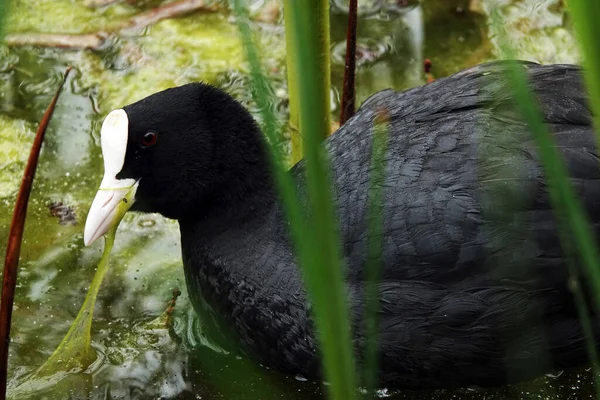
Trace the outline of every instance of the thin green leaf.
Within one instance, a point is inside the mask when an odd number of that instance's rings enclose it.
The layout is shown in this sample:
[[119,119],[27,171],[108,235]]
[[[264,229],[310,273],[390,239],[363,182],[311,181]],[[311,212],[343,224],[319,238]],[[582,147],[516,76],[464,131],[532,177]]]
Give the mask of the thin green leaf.
[[310,220],[311,231],[315,238],[319,256],[315,263],[304,265],[307,285],[315,307],[314,311],[326,375],[331,385],[330,390],[332,399],[347,400],[356,397],[356,381],[346,299],[337,225],[332,200],[327,158],[321,143],[322,139],[327,136],[330,130],[329,87],[329,2],[325,0],[313,0],[306,2],[287,0],[283,5],[289,8],[295,40],[290,51],[294,51],[297,64],[298,82],[300,131],[304,141],[304,152],[306,163],[308,194],[311,207]]
[[[271,162],[287,216],[310,297],[313,303],[318,337],[324,361],[326,379],[330,382],[330,392],[333,399],[348,400],[356,396],[355,375],[341,262],[325,157],[320,143],[329,131],[329,97],[323,98],[323,86],[329,87],[329,57],[322,54],[329,54],[327,1],[315,1],[317,7],[291,2],[286,3],[294,32],[293,49],[287,49],[295,52],[298,65],[295,71],[303,71],[297,77],[299,96],[299,118],[302,136],[306,139],[305,151],[307,160],[307,182],[311,211],[308,225],[311,229],[307,230],[292,178],[283,168],[282,155],[270,145]],[[268,83],[263,73],[248,23],[247,12],[240,0],[233,1],[243,42],[251,69],[255,99],[262,112],[265,123],[265,134],[269,142],[276,143],[277,129],[269,109]],[[326,74],[309,60],[326,60]],[[323,22],[318,31],[312,29],[318,21]]]
[[269,105],[272,104],[270,86],[262,70],[256,47],[253,42],[248,20],[248,13],[241,0],[233,0],[234,9],[237,16],[240,33],[250,66],[252,83],[253,96],[261,112],[264,124],[263,131],[269,152],[271,167],[275,175],[275,181],[283,202],[287,217],[290,223],[291,233],[298,249],[301,263],[311,260],[311,248],[310,237],[304,237],[305,232],[301,207],[298,198],[294,182],[284,167],[284,158],[277,146],[275,145],[278,141],[278,127],[275,115]]
[[[291,140],[291,157],[292,165],[301,160],[303,151],[302,146],[302,138],[299,129],[299,108],[298,99],[297,64],[295,57],[295,52],[289,50],[286,55],[287,80],[289,103],[289,124]],[[291,27],[294,21],[288,7],[284,7],[284,16],[286,47],[291,49],[295,40],[294,35],[294,31]]]

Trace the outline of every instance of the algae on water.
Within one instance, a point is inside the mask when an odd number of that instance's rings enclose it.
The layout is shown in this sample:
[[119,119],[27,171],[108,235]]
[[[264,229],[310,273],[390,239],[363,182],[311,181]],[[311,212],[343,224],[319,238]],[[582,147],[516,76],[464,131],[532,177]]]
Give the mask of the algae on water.
[[35,130],[34,125],[22,120],[8,118],[4,115],[0,113],[0,141],[2,144],[0,147],[0,199],[14,194],[18,189],[25,164],[27,160],[30,143],[34,136]]

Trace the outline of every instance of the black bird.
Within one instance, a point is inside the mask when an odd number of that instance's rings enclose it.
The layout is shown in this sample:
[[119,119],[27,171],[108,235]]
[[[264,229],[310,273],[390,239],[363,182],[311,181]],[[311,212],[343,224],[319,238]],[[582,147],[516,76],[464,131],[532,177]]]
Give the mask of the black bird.
[[[353,337],[359,359],[365,344],[363,317],[367,230],[366,211],[374,120],[382,108],[391,116],[383,190],[383,256],[379,316],[380,384],[390,387],[454,387],[471,385],[492,386],[531,379],[541,374],[588,362],[585,344],[570,286],[566,263],[535,142],[513,101],[500,62],[477,66],[417,88],[401,92],[386,89],[365,100],[356,115],[323,143],[329,156],[353,328]],[[134,192],[133,210],[158,213],[179,221],[187,289],[198,312],[218,315],[216,325],[233,332],[241,351],[268,366],[309,377],[320,377],[319,355],[310,309],[288,228],[269,168],[261,130],[244,107],[225,92],[204,83],[193,83],[160,92],[108,114],[101,133],[106,172],[84,228],[86,246],[105,233],[113,221],[116,208],[128,191]],[[579,66],[522,63],[557,147],[567,165],[573,185],[597,233],[600,221],[600,171],[590,110]],[[305,166],[302,160],[290,170],[302,199],[306,203]],[[584,283],[591,324],[597,333],[600,321]]]

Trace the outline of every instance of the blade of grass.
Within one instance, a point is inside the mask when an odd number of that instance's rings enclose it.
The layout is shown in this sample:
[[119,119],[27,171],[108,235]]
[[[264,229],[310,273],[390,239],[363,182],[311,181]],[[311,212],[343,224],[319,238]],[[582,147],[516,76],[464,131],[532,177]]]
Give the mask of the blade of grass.
[[[587,272],[587,279],[591,281],[596,302],[600,305],[600,259],[596,244],[596,236],[588,224],[589,220],[570,183],[567,169],[556,147],[552,136],[543,122],[543,115],[537,104],[535,99],[529,88],[527,78],[521,66],[515,62],[507,64],[506,75],[512,87],[514,100],[524,119],[530,128],[539,149],[540,160],[546,175],[548,183],[548,190],[555,214],[559,223],[559,234],[564,251],[567,255],[578,254]],[[595,346],[594,331],[589,320],[587,306],[579,285],[579,277],[578,268],[569,260],[567,266],[572,279],[570,287],[576,300],[581,326],[586,338],[586,343],[594,370],[598,398],[600,398],[599,373],[598,358]],[[490,15],[492,28],[499,41],[503,59],[514,59],[514,53],[507,40],[503,28],[502,16],[496,6]]]
[[[300,119],[298,87],[301,83],[298,79],[299,75],[298,68],[299,63],[295,52],[289,50],[294,48],[294,44],[298,40],[303,40],[296,37],[295,19],[291,12],[291,7],[284,7],[284,17],[286,41],[286,61],[290,117],[289,124],[291,131],[291,144],[292,166],[303,158],[303,138]],[[329,112],[325,115],[327,125],[330,127],[323,135],[323,139],[331,132],[329,92],[330,90],[330,62],[329,39],[329,16],[328,9],[319,6],[320,0],[309,0],[305,6],[315,10],[315,25],[321,28],[318,55],[313,61],[321,69],[322,73],[319,77],[319,86],[324,95],[317,107],[322,107]]]
[[[283,167],[282,156],[271,144],[277,142],[277,128],[274,115],[269,110],[268,82],[264,76],[248,23],[247,11],[240,0],[234,0],[234,6],[243,43],[250,65],[255,100],[263,115],[264,131],[267,139],[271,163],[294,241],[310,297],[314,305],[314,315],[317,327],[317,334],[324,360],[325,377],[330,383],[330,394],[333,399],[348,400],[355,398],[356,391],[352,351],[340,260],[333,225],[333,215],[324,168],[323,155],[319,150],[319,143],[330,130],[328,90],[326,101],[322,97],[312,97],[315,82],[322,84],[329,81],[327,67],[327,79],[306,79],[315,77],[314,65],[306,67],[311,61],[303,62],[301,57],[307,56],[296,52],[297,72],[302,71],[302,75],[298,75],[300,102],[300,126],[305,137],[310,137],[307,144],[309,193],[312,204],[312,218],[309,225],[313,229],[307,230],[293,180]],[[294,19],[292,26],[295,38],[307,39],[299,25],[308,21],[304,18],[297,19],[298,11],[293,5],[289,9]],[[324,48],[312,42],[320,38],[310,37],[310,43],[294,42],[294,48],[287,51],[297,51],[299,45],[304,44],[314,51]],[[323,13],[328,7],[321,0],[318,11],[304,3],[302,7]],[[318,18],[310,21],[312,25]],[[321,56],[321,60],[330,58]],[[330,51],[327,44],[325,51]]]
[[[294,165],[302,159],[302,137],[300,136],[299,119],[299,112],[297,80],[297,64],[295,56],[295,52],[289,51],[286,54],[287,78],[289,105],[289,124],[291,140],[291,165]],[[284,6],[284,22],[285,30],[286,48],[291,49],[295,39],[294,34],[295,30],[291,28],[294,21],[288,8]]]
[[365,361],[365,386],[367,395],[371,396],[377,384],[378,354],[377,346],[379,301],[379,288],[383,231],[383,190],[385,167],[385,155],[389,130],[390,117],[387,110],[381,110],[375,121],[373,134],[372,163],[368,205],[368,256],[365,274],[366,287],[365,294],[365,332],[366,338]]
[[600,49],[597,42],[600,35],[600,3],[596,0],[592,1],[580,0],[568,0],[566,3],[573,19],[575,29],[579,44],[583,54],[584,75],[587,89],[590,96],[590,100],[594,116],[594,123],[596,131],[598,143],[600,144]]
[[43,116],[36,133],[16,200],[15,207],[9,231],[3,276],[2,294],[0,308],[0,399],[5,400],[8,369],[8,354],[10,338],[10,329],[20,252],[29,199],[42,145],[46,130],[63,87],[71,68],[70,66],[65,73],[63,79]]
[[[330,45],[329,2],[325,0],[308,0],[304,2],[296,2],[289,0],[285,0],[284,5],[291,15],[289,19],[291,24],[292,37],[291,46],[285,50],[294,53],[294,58],[298,65],[294,70],[298,84],[300,134],[306,140],[310,140],[302,133],[310,131],[302,126],[303,121],[302,113],[307,111],[302,109],[302,92],[312,92],[312,105],[309,109],[314,111],[314,116],[320,127],[318,131],[312,132],[319,141],[327,137],[331,132],[330,109]],[[312,82],[308,87],[303,84]],[[303,33],[310,36],[298,36]]]
[[9,12],[10,4],[10,0],[0,0],[0,39],[3,39],[5,34],[5,26],[4,21]]
[[341,105],[340,126],[353,116],[355,112],[355,83],[356,61],[356,47],[357,25],[357,0],[350,0],[349,7],[346,40],[346,48],[345,67]]
[[233,0],[233,4],[241,37],[250,67],[250,74],[252,81],[253,96],[262,115],[266,146],[269,151],[269,159],[271,167],[275,175],[275,181],[283,202],[290,224],[293,238],[300,243],[299,257],[303,260],[307,259],[310,252],[307,245],[301,245],[307,241],[300,240],[304,232],[303,218],[294,183],[285,168],[283,155],[275,144],[279,142],[278,133],[279,129],[274,112],[268,106],[272,103],[270,85],[263,72],[252,36],[248,21],[248,11],[240,0]]
[[320,141],[330,132],[329,107],[329,2],[325,0],[312,0],[309,4],[292,0],[286,0],[283,6],[288,7],[294,21],[291,28],[295,30],[295,40],[293,48],[287,50],[296,52],[297,68],[299,85],[300,119],[301,134],[304,140],[308,193],[311,209],[310,222],[311,234],[315,236],[319,258],[313,263],[304,266],[307,285],[315,306],[314,311],[326,375],[331,384],[331,394],[334,399],[347,400],[355,397],[356,386],[355,371],[349,326],[344,281],[336,219],[331,196],[331,185],[328,174],[328,161]]

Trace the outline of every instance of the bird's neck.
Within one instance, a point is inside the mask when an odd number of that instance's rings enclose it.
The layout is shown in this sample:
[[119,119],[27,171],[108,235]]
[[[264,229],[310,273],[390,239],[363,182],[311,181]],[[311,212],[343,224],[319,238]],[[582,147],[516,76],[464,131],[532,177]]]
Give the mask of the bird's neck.
[[237,194],[232,191],[225,196],[219,196],[209,200],[204,201],[200,208],[194,212],[189,213],[178,219],[180,225],[184,228],[192,230],[198,235],[214,235],[235,228],[237,229],[248,224],[254,224],[266,214],[271,212],[277,202],[271,185],[267,182],[253,186],[251,190],[240,190]]
[[193,206],[180,215],[177,219],[185,224],[189,222],[195,225],[195,230],[203,227],[213,230],[221,227],[224,229],[246,223],[266,212],[277,202],[274,185],[264,142],[261,131],[257,128],[238,131],[235,135],[215,134],[213,144],[214,156],[211,161],[211,179],[206,183],[206,176],[198,176],[197,187],[205,186],[201,196],[194,202]]

